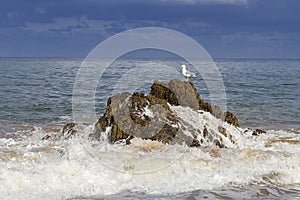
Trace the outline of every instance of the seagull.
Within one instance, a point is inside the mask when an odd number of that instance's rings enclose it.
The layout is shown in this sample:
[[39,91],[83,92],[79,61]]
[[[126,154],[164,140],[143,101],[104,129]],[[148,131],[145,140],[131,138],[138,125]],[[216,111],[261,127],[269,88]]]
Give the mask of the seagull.
[[189,77],[196,77],[196,74],[186,70],[186,65],[181,65],[182,73],[186,78],[186,81],[189,81]]

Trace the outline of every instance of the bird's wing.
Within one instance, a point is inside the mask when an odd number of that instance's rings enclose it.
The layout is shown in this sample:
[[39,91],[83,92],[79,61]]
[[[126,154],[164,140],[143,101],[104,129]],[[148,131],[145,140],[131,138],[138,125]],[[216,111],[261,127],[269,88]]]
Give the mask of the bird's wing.
[[188,71],[186,71],[186,74],[193,77],[196,77],[196,74],[192,72]]

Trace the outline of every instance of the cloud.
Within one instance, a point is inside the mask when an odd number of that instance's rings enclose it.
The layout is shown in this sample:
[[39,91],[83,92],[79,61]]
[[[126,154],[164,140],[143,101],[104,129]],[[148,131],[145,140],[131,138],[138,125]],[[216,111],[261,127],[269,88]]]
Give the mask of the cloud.
[[259,47],[263,46],[263,48],[267,48],[271,50],[272,49],[277,48],[290,44],[290,45],[297,44],[300,42],[300,38],[299,34],[293,33],[286,34],[288,33],[273,32],[251,33],[244,32],[239,32],[225,35],[221,35],[221,39],[223,43],[227,45],[238,44],[246,44],[255,46]]
[[53,33],[70,34],[74,34],[94,31],[99,32],[103,30],[108,29],[112,26],[113,21],[107,21],[97,20],[99,21],[94,20],[90,20],[85,17],[76,18],[74,17],[67,17],[65,18],[56,18],[52,21],[54,22],[46,23],[41,23],[27,22],[23,28],[22,29],[36,33]]
[[192,5],[195,4],[220,4],[237,5],[249,5],[247,4],[251,1],[249,0],[159,0],[160,2],[169,3],[176,3]]
[[209,26],[203,22],[195,21],[169,22],[150,20],[99,20],[89,19],[85,16],[82,16],[78,18],[73,17],[61,18],[55,18],[52,22],[48,23],[41,23],[27,22],[21,29],[35,33],[55,33],[71,35],[72,34],[84,34],[86,35],[95,33],[96,34],[100,34],[105,37],[108,37],[120,32],[131,29],[141,27],[161,27],[174,29],[183,32],[188,32],[191,30],[206,30]]
[[[127,22],[123,22],[119,20],[97,20],[89,19],[84,16],[79,17],[75,17],[55,18],[52,22],[48,23],[44,23],[28,22],[21,28],[24,30],[40,34],[52,34],[50,33],[56,34],[75,35],[82,34],[86,35],[91,34],[100,34],[105,37],[108,37],[115,34],[135,27],[134,23]],[[147,21],[144,23],[153,25],[155,24]]]

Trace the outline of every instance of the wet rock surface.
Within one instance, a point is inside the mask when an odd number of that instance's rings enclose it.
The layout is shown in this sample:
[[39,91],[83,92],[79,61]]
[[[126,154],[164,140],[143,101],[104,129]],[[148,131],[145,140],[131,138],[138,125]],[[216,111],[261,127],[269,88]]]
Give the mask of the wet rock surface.
[[255,136],[266,133],[266,131],[259,129],[257,129],[253,131],[252,134],[253,135]]
[[74,136],[75,136],[77,132],[76,125],[75,123],[69,123],[65,125],[64,125],[60,132],[53,134],[48,134],[41,138],[43,140],[54,140],[69,139]]
[[192,83],[176,79],[172,80],[168,83],[162,83],[156,80],[151,87],[151,91],[147,96],[141,93],[133,93],[135,94],[124,93],[118,94],[109,98],[107,104],[105,114],[99,118],[95,125],[94,133],[89,136],[98,140],[105,131],[108,136],[108,138],[111,143],[122,141],[129,145],[131,139],[135,137],[159,141],[168,144],[185,144],[189,146],[201,146],[205,143],[210,142],[219,147],[227,147],[223,143],[223,139],[226,138],[233,144],[234,140],[229,133],[227,133],[225,128],[220,127],[217,133],[206,127],[196,128],[178,116],[172,109],[173,106],[189,107],[194,112],[202,110],[199,114],[204,111],[209,112],[214,116],[234,126],[238,126],[238,119],[230,112],[223,113],[219,107],[210,104],[203,101]]

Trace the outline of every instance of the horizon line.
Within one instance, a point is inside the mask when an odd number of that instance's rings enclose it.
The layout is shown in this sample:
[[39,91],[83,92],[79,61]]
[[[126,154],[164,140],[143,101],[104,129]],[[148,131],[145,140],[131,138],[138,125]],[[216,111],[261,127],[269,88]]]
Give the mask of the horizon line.
[[[248,57],[212,57],[212,59],[225,59],[238,60],[242,59],[247,60],[261,60],[265,59],[274,60],[300,60],[300,58],[287,58],[269,57],[258,57],[256,58],[252,57],[246,58]],[[62,58],[71,59],[84,59],[87,57],[75,56],[0,56],[0,59],[5,58],[43,58],[48,59],[52,58],[53,59],[64,59]],[[120,57],[120,59],[181,59],[178,57],[144,57],[140,56],[142,57]]]

